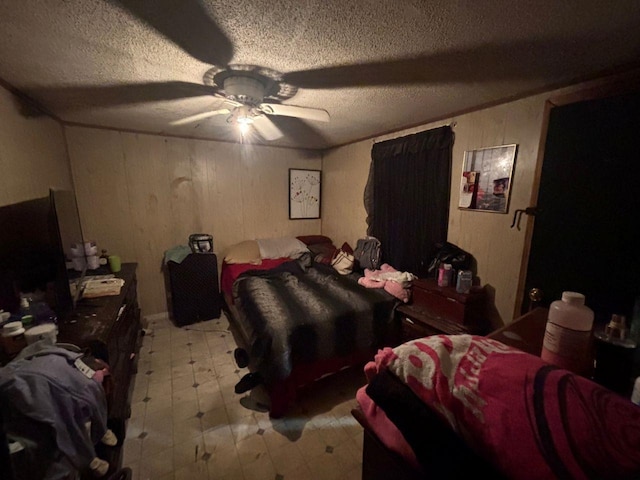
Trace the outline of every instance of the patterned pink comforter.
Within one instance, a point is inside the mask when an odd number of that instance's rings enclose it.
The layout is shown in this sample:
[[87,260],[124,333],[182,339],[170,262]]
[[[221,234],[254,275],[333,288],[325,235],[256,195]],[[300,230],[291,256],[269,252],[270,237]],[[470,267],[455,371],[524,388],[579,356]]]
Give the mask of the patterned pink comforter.
[[580,479],[594,478],[603,479],[640,478],[640,408],[627,399],[587,379],[547,364],[539,358],[490,339],[468,335],[439,335],[412,341],[395,348],[381,350],[365,368],[368,378],[385,368],[408,386],[429,408],[437,412],[473,449],[509,478],[524,479],[573,478]]

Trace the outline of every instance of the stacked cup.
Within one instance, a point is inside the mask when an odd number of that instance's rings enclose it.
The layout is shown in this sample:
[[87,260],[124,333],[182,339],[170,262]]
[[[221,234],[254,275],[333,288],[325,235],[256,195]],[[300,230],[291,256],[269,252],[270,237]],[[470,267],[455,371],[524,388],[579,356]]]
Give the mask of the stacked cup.
[[87,265],[87,269],[94,270],[100,267],[99,263],[98,248],[94,241],[88,241],[84,243],[84,250],[86,257]]
[[73,243],[70,249],[72,261],[73,269],[80,272],[84,270],[86,263],[85,253],[84,249],[84,245],[80,243]]

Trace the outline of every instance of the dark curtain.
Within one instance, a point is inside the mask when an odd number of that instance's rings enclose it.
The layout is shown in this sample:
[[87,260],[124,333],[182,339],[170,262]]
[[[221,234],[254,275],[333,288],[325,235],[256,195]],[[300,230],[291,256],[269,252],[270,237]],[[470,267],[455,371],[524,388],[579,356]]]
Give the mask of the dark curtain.
[[416,134],[375,144],[372,149],[372,162],[365,194],[365,207],[367,211],[368,234],[379,239],[382,245],[382,261],[402,271],[408,271],[419,276],[425,276],[430,262],[435,254],[437,242],[445,242],[447,238],[453,138],[451,127],[446,126]]

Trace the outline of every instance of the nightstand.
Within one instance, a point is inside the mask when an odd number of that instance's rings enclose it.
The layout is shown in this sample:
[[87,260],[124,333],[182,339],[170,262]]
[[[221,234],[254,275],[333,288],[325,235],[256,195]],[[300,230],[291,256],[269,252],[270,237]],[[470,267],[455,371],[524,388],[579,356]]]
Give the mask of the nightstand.
[[470,334],[485,335],[491,329],[486,317],[486,308],[487,296],[483,287],[473,287],[470,293],[464,294],[456,292],[455,287],[440,287],[434,279],[418,279],[413,282],[411,302],[400,306],[396,309],[398,320],[398,343],[402,343],[413,339],[431,335],[444,334]]

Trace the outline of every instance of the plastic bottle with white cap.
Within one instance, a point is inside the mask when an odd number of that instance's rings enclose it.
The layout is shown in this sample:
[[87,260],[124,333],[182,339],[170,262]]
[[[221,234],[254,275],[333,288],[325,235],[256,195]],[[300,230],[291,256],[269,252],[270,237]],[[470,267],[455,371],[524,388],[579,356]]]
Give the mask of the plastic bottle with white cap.
[[551,303],[547,320],[541,355],[543,360],[581,375],[590,376],[593,367],[592,352],[592,333],[594,317],[593,311],[585,305],[585,295],[576,292],[566,291],[562,293],[562,298]]

